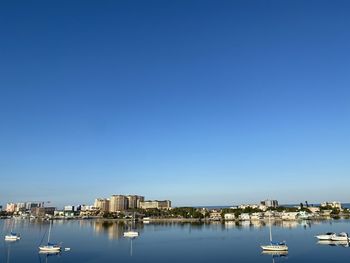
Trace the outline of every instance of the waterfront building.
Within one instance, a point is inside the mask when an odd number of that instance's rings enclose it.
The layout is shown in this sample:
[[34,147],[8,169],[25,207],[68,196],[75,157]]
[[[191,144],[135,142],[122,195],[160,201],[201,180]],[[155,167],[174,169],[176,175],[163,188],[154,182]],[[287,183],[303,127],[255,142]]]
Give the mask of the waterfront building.
[[156,200],[150,200],[146,201],[141,201],[140,204],[140,208],[145,209],[171,209],[171,201],[169,200],[160,201]]
[[255,204],[242,204],[238,206],[238,208],[243,210],[247,208],[255,209],[259,209],[259,205]]
[[44,202],[27,202],[26,205],[26,209],[27,211],[31,211],[32,208],[39,207],[44,207]]
[[250,214],[248,213],[243,213],[239,215],[239,220],[246,221],[250,221]]
[[137,208],[140,208],[140,206],[141,208],[140,203],[145,201],[145,197],[143,196],[138,196],[137,201]]
[[36,217],[42,217],[54,215],[55,209],[56,211],[55,207],[36,207],[31,209],[31,214]]
[[116,212],[123,211],[128,209],[128,199],[126,196],[122,195],[112,195],[110,199],[110,204],[109,211],[112,212]]
[[213,210],[209,212],[209,219],[212,220],[216,221],[221,220],[222,216],[221,218],[221,212],[217,210]]
[[276,208],[280,205],[278,205],[278,201],[276,200],[272,200],[266,199],[268,200],[261,201],[261,205],[266,206],[268,208]]
[[236,218],[234,213],[228,213],[224,214],[224,219],[228,221],[231,220],[235,220]]
[[94,211],[97,209],[92,205],[80,205],[80,211]]
[[110,200],[108,199],[101,198],[97,198],[94,203],[94,207],[98,209],[102,212],[108,212],[110,209]]
[[299,212],[282,212],[282,217],[281,215],[282,220],[296,220],[298,217]]
[[17,202],[15,211],[18,212],[25,212],[26,210],[26,203],[20,202],[22,203],[18,203]]
[[263,213],[255,212],[257,213],[252,213],[250,217],[250,220],[261,220],[263,217]]
[[133,209],[140,208],[140,202],[143,202],[144,200],[144,196],[133,195],[129,195],[127,196],[128,202],[128,207],[129,209]]
[[66,205],[68,206],[64,206],[64,211],[74,211],[74,206],[70,205]]
[[14,213],[16,210],[17,205],[14,203],[7,203],[6,208],[6,212],[10,213]]

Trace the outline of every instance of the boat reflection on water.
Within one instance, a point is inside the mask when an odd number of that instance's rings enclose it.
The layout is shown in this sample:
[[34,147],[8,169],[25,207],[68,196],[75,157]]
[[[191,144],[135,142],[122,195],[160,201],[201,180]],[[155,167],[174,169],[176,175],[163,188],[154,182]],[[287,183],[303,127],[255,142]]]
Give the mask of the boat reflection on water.
[[61,252],[47,251],[39,251],[39,261],[40,263],[43,262],[47,263],[48,262],[48,258],[51,257],[59,257],[61,254]]
[[262,251],[262,254],[265,255],[270,255],[272,258],[272,262],[275,263],[275,259],[281,258],[288,259],[288,251]]
[[349,242],[347,241],[340,241],[324,240],[320,240],[316,243],[319,245],[337,246],[345,247],[349,247]]

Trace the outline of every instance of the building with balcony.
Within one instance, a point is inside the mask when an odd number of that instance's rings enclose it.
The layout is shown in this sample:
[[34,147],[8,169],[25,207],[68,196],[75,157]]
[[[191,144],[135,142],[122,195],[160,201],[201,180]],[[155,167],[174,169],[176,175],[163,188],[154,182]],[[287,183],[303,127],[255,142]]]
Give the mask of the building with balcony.
[[109,212],[110,208],[110,200],[108,199],[101,198],[97,198],[94,203],[94,207],[98,209],[102,212]]
[[128,199],[126,196],[122,195],[112,195],[110,199],[109,213],[110,212],[116,212],[123,211],[128,209]]
[[144,200],[144,196],[133,195],[129,195],[127,196],[128,202],[128,207],[129,209],[133,209],[140,208],[140,202],[143,202]]
[[171,209],[171,201],[169,200],[160,201],[156,200],[150,200],[146,201],[141,201],[140,204],[140,208],[145,209]]
[[270,200],[269,199],[259,202],[262,203],[260,204],[267,207],[268,208],[277,208],[279,205],[277,200]]

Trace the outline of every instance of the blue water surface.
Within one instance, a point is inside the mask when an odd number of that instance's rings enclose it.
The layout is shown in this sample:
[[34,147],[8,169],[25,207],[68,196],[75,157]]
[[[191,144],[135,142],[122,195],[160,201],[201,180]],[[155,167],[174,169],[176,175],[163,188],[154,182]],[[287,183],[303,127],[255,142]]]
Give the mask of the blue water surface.
[[24,220],[0,220],[0,228],[2,236],[9,232],[12,224],[21,235],[21,240],[14,242],[7,242],[2,238],[2,247],[0,251],[0,262],[107,262],[214,262],[291,262],[348,262],[350,254],[350,248],[345,244],[318,244],[314,235],[325,232],[350,232],[350,220],[341,219],[337,220],[286,222],[275,222],[272,228],[273,238],[277,241],[287,240],[289,251],[287,255],[279,255],[263,254],[259,245],[269,243],[269,228],[267,223],[261,222],[192,223],[153,223],[145,224],[139,223],[134,226],[140,233],[139,237],[132,239],[124,238],[122,233],[131,227],[128,223],[100,220],[79,220],[53,221],[51,241],[56,242],[62,242],[63,247],[71,248],[70,252],[64,250],[58,255],[44,255],[38,253],[38,246],[47,241],[48,222]]

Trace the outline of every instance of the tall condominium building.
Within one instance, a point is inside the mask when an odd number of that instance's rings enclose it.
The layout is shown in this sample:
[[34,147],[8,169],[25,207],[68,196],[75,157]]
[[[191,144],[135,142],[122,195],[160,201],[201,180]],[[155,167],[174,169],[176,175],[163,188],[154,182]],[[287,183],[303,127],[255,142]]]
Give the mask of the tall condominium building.
[[26,209],[26,203],[17,203],[16,208],[16,212],[24,212]]
[[127,196],[128,200],[128,208],[132,209],[139,208],[140,206],[140,202],[145,200],[143,196],[133,195],[129,195]]
[[40,207],[44,207],[44,202],[27,202],[26,205],[26,210],[31,210],[31,208]]
[[95,199],[94,207],[99,209],[100,211],[104,212],[108,212],[110,209],[110,201],[109,199],[97,198],[99,199]]
[[128,199],[126,196],[122,195],[112,195],[110,199],[110,204],[109,211],[112,212],[124,211],[125,210],[128,208]]
[[278,201],[276,200],[263,200],[265,201],[261,201],[261,205],[263,205],[267,207],[271,207],[275,208],[278,207]]
[[11,213],[15,212],[17,205],[13,203],[7,203],[6,208],[6,212]]
[[140,204],[140,208],[145,209],[170,209],[171,207],[171,201],[169,200],[160,201],[156,200],[149,200],[147,201],[141,201]]

